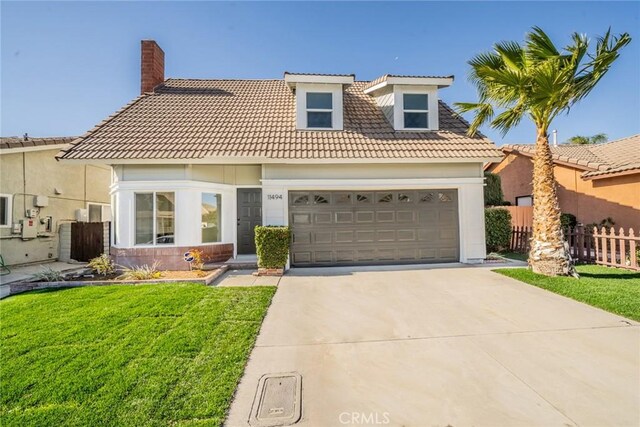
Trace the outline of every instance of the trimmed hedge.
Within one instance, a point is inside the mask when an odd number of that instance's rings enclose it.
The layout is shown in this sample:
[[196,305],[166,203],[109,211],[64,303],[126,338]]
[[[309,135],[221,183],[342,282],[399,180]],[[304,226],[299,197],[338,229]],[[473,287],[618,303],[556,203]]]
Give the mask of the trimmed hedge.
[[256,249],[258,260],[258,266],[262,268],[283,268],[286,264],[289,256],[290,236],[290,231],[289,227],[283,226],[255,226],[255,237]]
[[508,249],[510,245],[511,233],[512,228],[511,223],[511,215],[509,211],[502,208],[485,208],[485,215],[486,246],[488,252],[497,252]]
[[499,206],[503,205],[504,201],[504,197],[503,192],[501,186],[501,179],[499,175],[488,172],[483,173],[485,177],[484,196],[484,200],[485,206]]

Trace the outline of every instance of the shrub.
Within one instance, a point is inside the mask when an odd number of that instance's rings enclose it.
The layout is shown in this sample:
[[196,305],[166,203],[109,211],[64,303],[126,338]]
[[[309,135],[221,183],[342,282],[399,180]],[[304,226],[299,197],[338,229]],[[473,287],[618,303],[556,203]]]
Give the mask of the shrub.
[[258,266],[262,268],[283,268],[286,264],[289,255],[290,237],[290,231],[289,227],[283,226],[255,226],[255,240],[258,259]]
[[147,280],[158,279],[162,277],[162,272],[158,270],[159,264],[157,260],[150,266],[146,264],[145,265],[128,267],[123,267],[123,274],[118,278],[126,280]]
[[577,224],[577,220],[575,215],[568,213],[562,213],[561,216],[561,225],[563,229],[570,228],[574,228]]
[[504,199],[503,192],[501,186],[501,179],[499,175],[488,172],[483,173],[485,177],[484,196],[485,206],[498,206],[503,205]]
[[88,264],[92,269],[93,271],[102,276],[106,276],[115,272],[115,265],[110,257],[106,253],[99,256],[90,260]]
[[46,282],[59,282],[64,281],[64,275],[59,271],[54,270],[50,267],[44,267],[42,271],[36,273],[31,277],[37,281]]
[[201,250],[197,249],[190,249],[189,252],[193,258],[193,260],[190,264],[191,269],[194,270],[201,270],[204,266],[204,256],[203,258],[204,253]]
[[486,244],[488,252],[495,252],[507,249],[509,248],[512,228],[511,223],[511,215],[508,210],[500,208],[485,208],[485,215]]

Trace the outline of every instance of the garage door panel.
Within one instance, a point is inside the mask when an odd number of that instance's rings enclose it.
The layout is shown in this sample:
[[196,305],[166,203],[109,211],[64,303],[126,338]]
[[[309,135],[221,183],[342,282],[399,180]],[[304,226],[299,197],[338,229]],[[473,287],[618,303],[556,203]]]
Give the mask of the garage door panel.
[[329,212],[323,212],[319,213],[315,213],[313,217],[314,219],[314,224],[331,224],[333,215]]
[[335,215],[335,222],[339,224],[348,224],[353,223],[353,212],[336,212]]
[[352,231],[338,231],[336,232],[335,233],[335,243],[352,243],[354,240],[354,232]]
[[394,222],[395,220],[395,212],[393,211],[386,210],[384,211],[378,211],[376,214],[376,221],[380,223],[390,222]]
[[292,264],[297,265],[334,265],[457,261],[459,257],[457,192],[453,190],[389,190],[385,191],[309,191],[289,192],[289,213],[292,230]]
[[374,211],[362,211],[360,212],[356,212],[356,222],[359,223],[372,223],[374,220],[375,215]]
[[375,231],[373,230],[363,230],[361,231],[356,231],[356,242],[361,243],[367,243],[374,242],[375,236]]

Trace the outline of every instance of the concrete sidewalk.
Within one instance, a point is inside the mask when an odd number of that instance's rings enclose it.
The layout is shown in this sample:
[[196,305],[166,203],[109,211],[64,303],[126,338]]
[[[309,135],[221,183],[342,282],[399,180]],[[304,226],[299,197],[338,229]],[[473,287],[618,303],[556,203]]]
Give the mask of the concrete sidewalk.
[[302,376],[302,418],[297,425],[312,426],[360,425],[425,426],[638,426],[640,422],[640,324],[480,268],[370,270],[362,269],[295,269],[282,278],[226,421],[228,426],[247,426],[259,378],[268,373],[299,372]]

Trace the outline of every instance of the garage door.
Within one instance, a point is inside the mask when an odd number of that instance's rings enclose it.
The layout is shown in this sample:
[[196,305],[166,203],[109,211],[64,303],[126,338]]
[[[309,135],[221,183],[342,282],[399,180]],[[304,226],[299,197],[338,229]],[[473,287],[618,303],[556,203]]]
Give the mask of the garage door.
[[459,261],[459,253],[457,190],[439,190],[348,191],[301,191],[289,193],[289,223],[292,229],[291,261],[293,265],[299,266],[447,262]]

